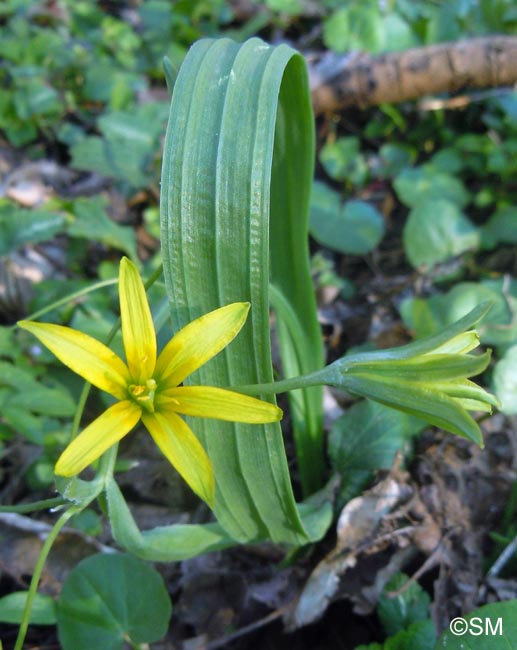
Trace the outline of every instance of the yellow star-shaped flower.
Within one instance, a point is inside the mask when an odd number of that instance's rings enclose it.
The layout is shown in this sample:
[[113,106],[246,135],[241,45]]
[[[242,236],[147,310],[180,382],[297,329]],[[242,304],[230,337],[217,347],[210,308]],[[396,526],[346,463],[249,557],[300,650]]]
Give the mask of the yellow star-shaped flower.
[[178,332],[157,357],[156,335],[144,286],[135,265],[125,257],[120,262],[119,284],[122,336],[127,364],[104,344],[81,332],[64,326],[20,320],[19,326],[33,334],[63,363],[97,387],[111,394],[119,400],[82,431],[68,446],[57,461],[55,474],[67,477],[75,476],[131,431],[140,419],[162,452],[195,492],[210,505],[214,504],[215,483],[211,463],[203,447],[180,414],[251,423],[266,423],[281,420],[283,411],[273,404],[217,387],[180,385],[187,377],[228,345],[244,325],[249,309],[249,303],[234,303],[215,310],[193,321]]

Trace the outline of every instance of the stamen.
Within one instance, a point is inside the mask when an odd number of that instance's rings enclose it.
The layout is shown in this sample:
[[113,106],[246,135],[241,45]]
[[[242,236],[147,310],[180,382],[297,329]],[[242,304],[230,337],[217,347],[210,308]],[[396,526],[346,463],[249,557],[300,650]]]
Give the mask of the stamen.
[[150,412],[154,412],[154,400],[157,383],[153,378],[146,380],[145,385],[137,384],[132,384],[128,386],[128,391],[132,399],[134,399],[139,406]]

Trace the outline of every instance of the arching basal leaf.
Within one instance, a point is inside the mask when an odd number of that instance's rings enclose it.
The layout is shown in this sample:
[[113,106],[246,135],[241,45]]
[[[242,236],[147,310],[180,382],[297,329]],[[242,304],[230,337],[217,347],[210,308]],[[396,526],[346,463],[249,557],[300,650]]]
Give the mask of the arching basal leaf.
[[[234,301],[249,301],[252,307],[246,324],[230,347],[189,378],[192,383],[225,386],[272,381],[269,318],[269,281],[288,307],[284,312],[295,316],[285,323],[280,313],[276,321],[285,375],[296,375],[322,366],[322,345],[310,276],[307,249],[308,204],[313,170],[314,126],[303,58],[287,46],[271,47],[256,38],[240,45],[226,39],[200,41],[191,48],[176,79],[164,152],[161,205],[164,272],[175,331],[202,314]],[[294,502],[279,424],[244,425],[198,419],[190,423],[209,453],[217,479],[215,515],[230,537],[244,542],[264,538],[297,544],[309,540]],[[321,388],[294,393],[291,399],[300,473],[306,493],[321,486],[323,471],[321,420]]]

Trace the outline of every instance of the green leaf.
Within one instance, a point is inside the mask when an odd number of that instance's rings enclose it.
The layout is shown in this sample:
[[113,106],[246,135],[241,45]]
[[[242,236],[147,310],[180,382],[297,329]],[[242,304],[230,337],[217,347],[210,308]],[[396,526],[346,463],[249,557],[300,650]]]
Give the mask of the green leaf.
[[433,304],[437,301],[432,299],[414,298],[408,298],[403,301],[400,306],[400,312],[403,320],[407,327],[411,329],[415,338],[421,338],[435,334],[440,328],[442,321],[442,316],[441,309]]
[[48,240],[63,230],[64,218],[61,214],[40,209],[31,210],[19,208],[15,205],[10,203],[1,203],[0,208],[0,255],[6,255],[24,245],[28,243],[35,243]]
[[16,107],[18,116],[23,119],[27,119],[37,115],[42,115],[55,113],[59,114],[62,108],[57,91],[49,85],[41,80],[33,80],[28,84],[23,86],[15,91],[13,95],[13,99]]
[[130,107],[134,102],[134,95],[137,90],[144,90],[146,85],[142,78],[138,75],[125,70],[121,70],[119,65],[111,61],[96,61],[95,65],[86,68],[84,73],[85,77],[84,85],[82,91],[87,99],[96,102],[107,102],[112,109],[119,109]]
[[517,207],[509,206],[498,209],[480,229],[480,242],[482,247],[486,249],[491,249],[500,244],[517,244]]
[[517,412],[517,344],[507,350],[502,359],[497,362],[493,373],[492,384],[494,392],[501,403],[500,410],[507,415],[515,415]]
[[121,181],[130,188],[146,187],[153,175],[153,164],[163,130],[166,116],[166,105],[161,102],[145,103],[132,111],[114,111],[99,118],[99,127],[103,138],[94,136],[81,139],[71,147],[72,166],[81,169],[92,170]]
[[8,386],[22,391],[25,386],[34,384],[35,374],[27,370],[7,362],[0,360],[0,386]]
[[411,264],[415,268],[424,265],[431,266],[469,250],[477,248],[480,239],[478,230],[459,209],[455,204],[442,198],[433,198],[420,203],[411,210],[409,217],[404,227],[403,236],[405,252]]
[[393,51],[400,51],[415,47],[420,44],[419,40],[406,20],[397,13],[393,12],[383,18],[384,44],[382,50],[386,52]]
[[402,170],[410,165],[416,157],[416,150],[409,146],[401,143],[388,143],[381,146],[379,153],[379,159],[377,168],[375,170],[375,175],[385,177],[391,178],[399,174]]
[[362,5],[352,5],[339,9],[323,22],[323,37],[325,45],[337,53],[353,50],[365,50],[372,53],[380,52],[385,47],[385,38],[383,30],[383,23],[377,6],[366,3]]
[[460,172],[463,168],[465,163],[462,155],[455,149],[451,147],[452,148],[441,148],[431,159],[432,165],[438,170],[447,174],[454,174]]
[[322,148],[320,154],[320,160],[325,170],[331,178],[338,180],[348,180],[356,185],[362,185],[368,177],[368,167],[364,158],[360,152],[360,143],[358,138],[353,137],[338,138],[335,142],[327,142]]
[[311,203],[310,226],[310,235],[320,243],[334,250],[350,254],[361,255],[368,253],[376,247],[381,240],[385,230],[384,219],[378,210],[367,202],[356,200],[347,202],[344,206],[341,206],[339,195],[324,184],[315,181]]
[[116,224],[108,215],[105,209],[103,200],[98,197],[77,199],[74,203],[74,212],[75,220],[68,227],[68,234],[72,237],[102,242],[107,246],[124,251],[132,260],[137,261],[135,232],[133,228]]
[[[20,624],[22,619],[28,592],[22,591],[17,591],[0,598],[0,622],[14,624]],[[36,593],[32,605],[30,614],[29,623],[35,625],[56,625],[56,604],[52,597],[44,594]]]
[[502,602],[489,604],[476,609],[464,617],[466,623],[453,628],[461,633],[454,634],[451,630],[445,631],[436,642],[435,650],[445,649],[450,650],[517,650],[517,599]]
[[419,621],[412,624],[405,630],[401,631],[394,636],[388,639],[384,645],[382,650],[433,650],[436,639],[436,634],[433,622],[429,619],[423,621]]
[[444,324],[448,324],[463,316],[477,305],[485,301],[491,302],[491,307],[487,314],[481,319],[476,328],[479,333],[481,342],[486,345],[499,345],[512,342],[517,336],[517,323],[513,324],[512,310],[509,303],[511,289],[513,294],[517,297],[517,283],[513,283],[507,287],[503,281],[492,281],[488,280],[483,282],[464,282],[456,284],[442,299],[442,307],[444,315]]
[[[270,281],[290,306],[285,312],[295,315],[297,339],[303,338],[304,348],[299,351],[288,324],[278,318],[278,331],[285,375],[296,375],[322,367],[322,342],[316,314],[307,249],[307,223],[309,196],[313,171],[314,128],[304,59],[285,44],[274,48],[255,38],[240,45],[224,39],[199,41],[191,48],[176,79],[165,145],[161,202],[164,273],[175,331],[199,315],[232,301],[249,300],[252,308],[247,323],[227,350],[191,376],[194,383],[225,386],[269,382],[273,379],[270,349],[268,286]],[[209,453],[216,476],[216,516],[230,537],[243,542],[266,538],[295,545],[309,541],[293,499],[280,425],[244,425],[198,419],[190,423]],[[321,423],[321,391],[319,387],[292,395],[299,467],[306,492],[320,487],[324,469]]]
[[409,207],[415,207],[425,202],[439,198],[454,204],[460,208],[464,207],[470,201],[470,196],[461,181],[449,174],[443,173],[431,164],[404,170],[395,179],[394,186],[400,200]]
[[303,6],[300,0],[266,0],[266,4],[268,8],[274,11],[282,12],[291,15],[297,15],[301,14],[303,10]]
[[456,18],[453,8],[449,6],[450,2],[441,5],[434,10],[431,18],[427,26],[426,43],[431,44],[447,41],[455,41],[462,37],[462,32],[461,26]]
[[[392,636],[407,628],[413,623],[427,619],[429,615],[430,598],[427,592],[416,582],[411,583],[408,587],[404,587],[410,578],[402,572],[392,577],[386,586],[378,602],[377,613],[387,635]],[[390,597],[386,592],[402,590],[396,597]]]
[[63,586],[58,602],[58,634],[63,650],[90,650],[97,647],[106,650],[124,650],[127,640],[132,644],[148,643],[160,640],[166,633],[171,613],[171,603],[161,576],[141,560],[124,554],[96,554],[82,561],[70,572]]
[[[237,542],[227,535],[218,523],[182,525],[178,524],[166,527],[160,527],[142,532],[138,528],[123,496],[115,481],[111,479],[106,486],[106,494],[110,519],[113,535],[118,544],[133,554],[145,560],[172,562],[191,558],[206,553],[222,549],[233,545]],[[82,489],[77,498],[83,498],[83,487],[79,485],[70,487]],[[85,498],[89,496],[86,491]]]
[[414,330],[417,338],[430,335],[440,331],[445,327],[460,318],[481,303],[490,303],[491,307],[479,322],[476,327],[482,343],[490,345],[504,345],[512,344],[517,338],[517,323],[513,323],[512,314],[509,303],[513,304],[517,297],[517,283],[514,281],[507,283],[500,280],[488,280],[481,282],[464,282],[456,284],[450,291],[444,294],[436,294],[427,300],[421,299],[408,299],[401,305],[401,313],[406,325]]
[[[116,170],[110,159],[114,160],[120,154],[116,151],[110,151],[109,145],[100,137],[94,136],[79,139],[72,145],[70,152],[72,157],[71,166],[77,169],[88,170],[94,171],[102,175],[109,177],[116,175]],[[139,171],[136,180],[137,184],[142,184],[145,180]]]
[[355,650],[433,650],[435,645],[436,637],[434,626],[431,620],[428,619],[424,621],[419,621],[412,624],[405,630],[400,631],[394,636],[388,638],[384,644],[372,643],[372,644],[356,646]]
[[32,383],[25,386],[24,390],[20,391],[9,400],[9,407],[30,411],[34,413],[51,416],[64,417],[70,417],[74,415],[76,408],[74,401],[67,390],[63,387],[48,388],[40,384]]
[[365,400],[354,405],[340,418],[333,423],[329,436],[329,455],[333,468],[341,475],[340,500],[345,502],[356,496],[373,479],[375,470],[390,468],[396,453],[403,445],[426,426],[422,421],[378,403]]
[[50,387],[42,385],[33,374],[8,362],[0,361],[0,386],[7,386],[13,389],[5,405],[10,411],[15,410],[29,411],[40,414],[52,416],[68,417],[75,413],[75,405],[68,390],[63,386],[57,385]]

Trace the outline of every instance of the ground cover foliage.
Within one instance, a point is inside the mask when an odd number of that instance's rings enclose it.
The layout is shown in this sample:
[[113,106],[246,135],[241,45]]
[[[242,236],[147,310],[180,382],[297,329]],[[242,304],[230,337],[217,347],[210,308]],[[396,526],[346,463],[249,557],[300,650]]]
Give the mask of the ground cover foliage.
[[[154,647],[309,648],[431,649],[452,619],[488,605],[492,619],[504,616],[507,648],[517,588],[513,543],[517,530],[515,507],[517,345],[516,208],[517,93],[499,88],[465,97],[460,109],[445,94],[432,104],[421,101],[316,115],[317,160],[310,215],[311,272],[328,363],[346,352],[391,347],[438,332],[486,299],[493,305],[478,327],[483,345],[493,350],[493,362],[480,380],[501,400],[500,412],[481,418],[485,449],[426,425],[419,420],[368,401],[355,401],[332,389],[325,389],[326,486],[311,498],[316,505],[332,502],[334,522],[323,540],[293,552],[273,544],[241,546],[176,563],[151,566],[131,556],[118,554],[106,568],[104,552],[115,548],[100,507],[87,508],[60,534],[44,570],[25,647],[77,648],[77,611],[67,606],[87,583],[98,611],[110,611],[105,647],[124,648],[123,630],[135,648],[149,642]],[[42,320],[64,323],[103,340],[118,317],[116,279],[120,257],[125,254],[149,275],[161,265],[159,220],[160,168],[169,101],[161,59],[168,55],[173,77],[190,45],[200,38],[226,36],[242,41],[256,34],[272,44],[287,42],[315,62],[324,51],[381,53],[492,33],[515,34],[517,15],[511,1],[389,2],[274,0],[264,3],[219,0],[115,2],[9,0],[1,5],[0,188],[0,490],[2,506],[14,506],[55,497],[53,467],[67,441],[83,383],[12,324],[71,294]],[[209,510],[192,495],[143,435],[132,435],[124,444],[117,465],[117,479],[140,527],[209,521]],[[0,541],[1,637],[5,648],[13,647],[27,586],[44,539],[55,517],[47,508],[35,513],[2,512]],[[161,345],[171,337],[165,286],[159,280],[148,292]],[[145,584],[155,599],[152,611],[141,610],[149,596],[95,584],[95,576],[109,570],[112,584]],[[282,424],[296,497],[302,494],[289,415]],[[101,394],[90,395],[83,421],[92,421],[108,403]],[[122,355],[120,332],[110,346]],[[449,634],[446,648],[460,641]]]

